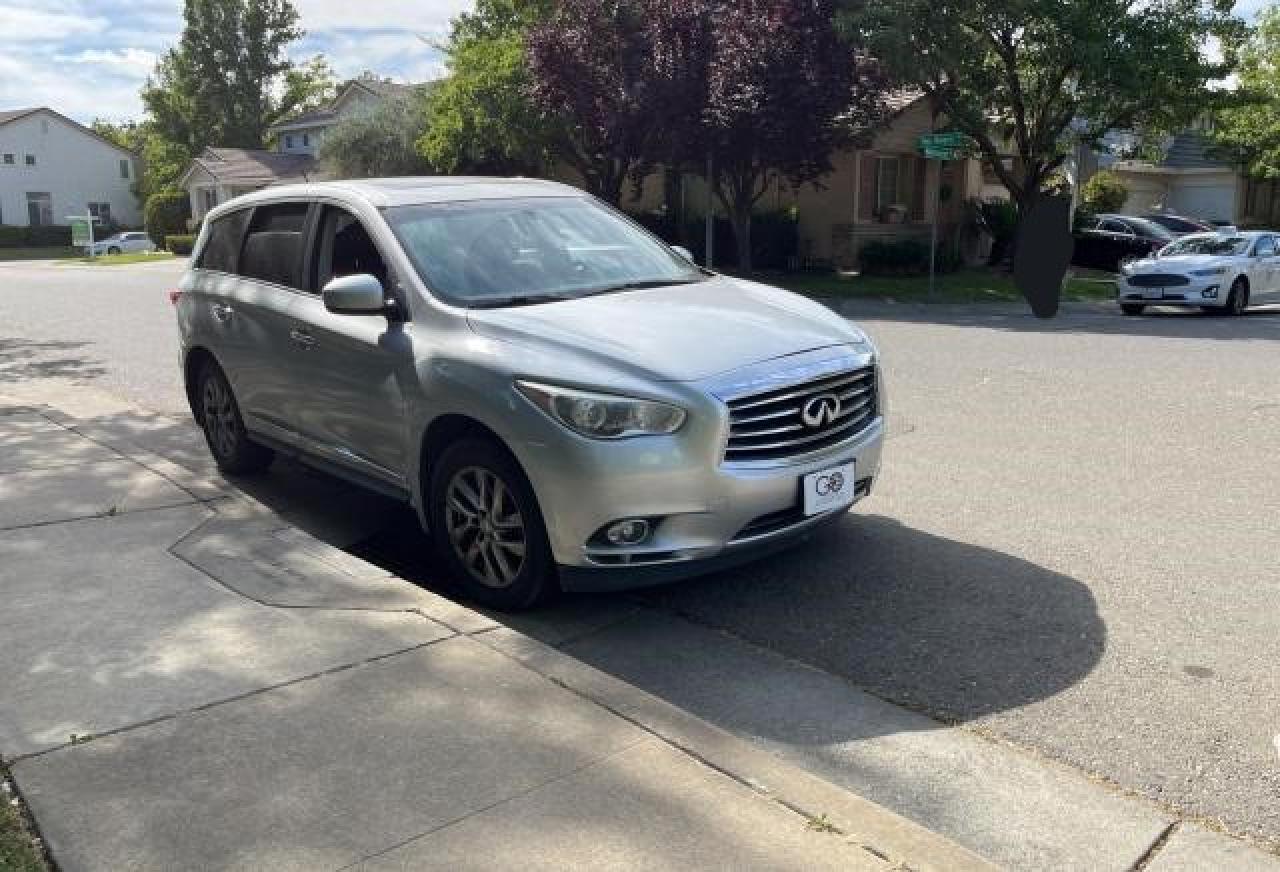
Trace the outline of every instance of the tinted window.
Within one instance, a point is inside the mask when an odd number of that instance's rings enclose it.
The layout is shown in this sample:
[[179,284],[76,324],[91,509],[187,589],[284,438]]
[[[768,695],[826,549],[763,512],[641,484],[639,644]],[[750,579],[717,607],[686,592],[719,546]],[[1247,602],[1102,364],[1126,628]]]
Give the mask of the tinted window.
[[389,271],[382,257],[365,228],[354,215],[337,207],[325,206],[316,243],[315,274],[311,285],[312,289],[318,291],[333,278],[356,274],[368,274],[376,276],[385,288],[389,286]]
[[1132,234],[1132,231],[1125,225],[1120,222],[1113,220],[1104,220],[1099,224],[1099,229],[1103,231],[1119,233]]
[[1170,240],[1174,238],[1172,233],[1167,228],[1148,220],[1137,218],[1127,218],[1124,222],[1137,234],[1149,238],[1161,240]]
[[229,273],[235,273],[240,245],[249,216],[249,210],[239,210],[222,216],[210,223],[208,240],[201,253],[197,267]]
[[1270,257],[1275,255],[1276,251],[1274,239],[1271,237],[1262,237],[1258,242],[1255,251],[1256,255],[1262,257]]
[[238,270],[243,277],[289,286],[298,286],[297,273],[308,203],[283,203],[256,207],[253,211],[253,217],[245,237]]

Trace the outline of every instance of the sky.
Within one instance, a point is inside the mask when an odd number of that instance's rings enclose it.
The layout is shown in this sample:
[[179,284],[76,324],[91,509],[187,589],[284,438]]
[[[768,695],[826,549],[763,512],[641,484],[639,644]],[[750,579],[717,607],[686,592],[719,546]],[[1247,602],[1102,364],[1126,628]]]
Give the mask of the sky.
[[[137,93],[160,55],[176,41],[182,27],[182,0],[0,0],[0,110],[46,105],[85,124],[95,118],[117,121],[139,118],[143,112]],[[472,0],[294,0],[307,36],[290,48],[291,57],[300,60],[324,53],[340,78],[352,77],[368,70],[401,82],[419,82],[440,76],[443,70],[442,56],[434,46],[447,34],[451,18],[472,6]],[[1249,20],[1270,0],[1239,0],[1235,10]]]
[[[138,92],[160,55],[175,43],[182,29],[182,0],[0,0],[0,110],[46,105],[85,124],[95,118],[116,121],[141,118],[142,110]],[[354,77],[367,69],[400,82],[419,82],[442,75],[442,57],[434,45],[447,35],[451,18],[472,6],[472,0],[294,0],[307,36],[290,48],[290,56],[300,60],[324,53],[340,78]]]

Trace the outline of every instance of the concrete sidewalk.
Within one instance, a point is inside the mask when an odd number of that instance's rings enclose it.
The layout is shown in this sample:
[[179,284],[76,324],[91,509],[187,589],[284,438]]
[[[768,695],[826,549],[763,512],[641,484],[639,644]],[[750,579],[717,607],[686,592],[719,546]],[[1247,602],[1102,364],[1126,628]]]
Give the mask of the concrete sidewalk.
[[120,428],[87,425],[53,408],[0,399],[0,631],[7,667],[0,671],[0,750],[54,860],[61,869],[292,868],[538,868],[985,869],[990,864],[955,844],[607,674],[312,538],[198,465],[180,465],[119,437]]

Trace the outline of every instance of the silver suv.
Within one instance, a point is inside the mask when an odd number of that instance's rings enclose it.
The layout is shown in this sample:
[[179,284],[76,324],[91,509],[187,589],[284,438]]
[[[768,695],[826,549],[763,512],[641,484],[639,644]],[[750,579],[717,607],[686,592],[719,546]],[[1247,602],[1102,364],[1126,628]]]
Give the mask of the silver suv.
[[612,209],[573,188],[541,180],[422,178],[281,186],[234,199],[208,214],[176,299],[188,400],[219,466],[229,474],[259,471],[281,452],[414,506],[452,577],[477,601],[503,608],[526,608],[554,590],[608,590],[678,578],[733,564],[778,547],[837,517],[869,492],[880,463],[884,398],[875,348],[862,331],[820,305],[781,290],[707,272]]

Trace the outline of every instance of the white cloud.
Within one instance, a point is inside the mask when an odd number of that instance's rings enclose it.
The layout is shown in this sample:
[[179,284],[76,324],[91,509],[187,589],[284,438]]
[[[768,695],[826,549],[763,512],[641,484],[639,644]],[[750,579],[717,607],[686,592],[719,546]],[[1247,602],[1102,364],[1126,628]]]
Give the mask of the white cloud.
[[443,59],[440,53],[430,42],[436,38],[431,35],[408,32],[382,32],[370,33],[341,31],[315,35],[299,43],[290,53],[298,60],[323,52],[340,78],[354,77],[367,70],[396,80],[418,82],[438,78],[444,71]]
[[53,11],[0,3],[0,21],[4,21],[5,41],[40,42],[66,39],[91,34],[101,34],[108,26],[107,20],[99,16],[89,16],[73,12]]
[[42,58],[20,58],[11,54],[0,54],[0,108],[22,108],[45,106],[84,123],[95,118],[122,120],[140,117],[142,109],[138,91],[142,81],[133,76],[104,76],[100,69],[88,64],[76,65],[49,66]]
[[295,0],[301,19],[301,25],[313,34],[331,30],[366,29],[402,29],[412,32],[446,34],[452,17],[473,7],[473,0],[401,0],[365,0],[355,9],[349,0]]
[[117,50],[87,49],[73,55],[60,55],[55,58],[66,63],[93,65],[100,70],[104,68],[128,75],[144,77],[150,73],[156,64],[158,56],[152,52],[132,46]]

